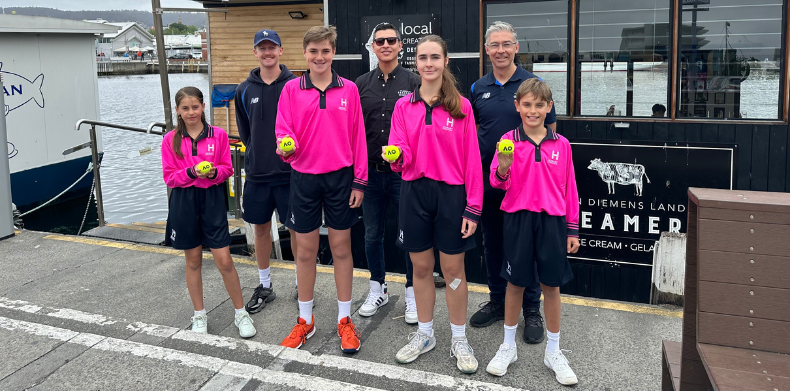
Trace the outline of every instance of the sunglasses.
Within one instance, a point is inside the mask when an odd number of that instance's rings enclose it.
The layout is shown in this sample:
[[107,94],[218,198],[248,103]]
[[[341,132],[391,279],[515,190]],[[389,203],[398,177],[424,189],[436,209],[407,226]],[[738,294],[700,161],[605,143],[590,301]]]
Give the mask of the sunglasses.
[[393,45],[398,42],[399,38],[395,37],[389,37],[387,38],[378,38],[374,39],[374,43],[375,42],[377,46],[383,46],[385,41],[390,45]]

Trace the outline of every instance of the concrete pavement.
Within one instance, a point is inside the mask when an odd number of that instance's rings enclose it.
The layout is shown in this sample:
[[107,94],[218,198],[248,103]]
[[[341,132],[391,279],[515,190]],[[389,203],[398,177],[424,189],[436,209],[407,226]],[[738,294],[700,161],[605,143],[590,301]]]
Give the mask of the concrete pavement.
[[[209,335],[199,335],[188,331],[192,309],[185,284],[183,253],[168,248],[24,231],[0,244],[0,390],[34,389],[39,390],[148,390],[159,389],[196,390],[327,390],[331,389],[444,390],[563,390],[542,362],[545,344],[529,345],[518,339],[519,359],[502,379],[486,374],[485,367],[503,339],[502,321],[484,329],[467,328],[467,335],[481,365],[476,375],[460,374],[449,351],[450,329],[444,301],[444,289],[438,289],[434,322],[438,347],[409,365],[396,364],[393,356],[417,327],[404,323],[403,276],[389,276],[390,302],[376,315],[367,319],[356,314],[368,290],[367,271],[355,271],[352,318],[361,334],[362,350],[353,356],[341,353],[335,325],[337,307],[331,268],[319,267],[316,289],[316,334],[298,351],[277,346],[288,333],[298,315],[294,294],[293,264],[273,263],[272,277],[278,297],[260,313],[252,315],[259,333],[249,340],[241,340],[233,323],[233,308],[209,254],[204,261],[203,280]],[[661,339],[681,340],[681,319],[677,310],[564,296],[561,348],[573,350],[566,355],[581,382],[574,389],[660,390]],[[253,259],[234,256],[246,300],[258,282]],[[488,296],[484,286],[470,285],[469,317]]]

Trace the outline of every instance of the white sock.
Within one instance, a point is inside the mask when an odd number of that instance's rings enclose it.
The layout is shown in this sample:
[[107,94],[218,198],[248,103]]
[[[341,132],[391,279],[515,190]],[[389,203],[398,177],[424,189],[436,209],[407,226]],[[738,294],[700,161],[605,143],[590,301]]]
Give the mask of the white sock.
[[418,330],[423,333],[431,337],[433,336],[433,322],[432,320],[430,321],[425,323],[421,322],[418,321]]
[[299,309],[300,317],[306,321],[306,324],[312,324],[312,316],[313,300],[311,300],[306,302],[298,301],[299,305]]
[[243,307],[239,309],[235,309],[235,315],[237,316],[242,312],[246,312],[245,308]]
[[262,284],[264,288],[271,288],[271,287],[270,267],[265,269],[259,269],[259,276],[260,284]]
[[504,343],[510,346],[510,347],[514,347],[515,345],[515,339],[517,328],[517,324],[513,326],[509,326],[505,325],[504,328],[505,333],[504,334]]
[[415,300],[414,292],[413,287],[408,287],[405,292],[405,296],[407,300]]
[[340,321],[346,317],[350,316],[351,304],[351,300],[345,302],[338,300],[338,321],[336,322],[340,323]]
[[451,323],[452,337],[453,338],[466,338],[465,331],[465,324],[457,325]]
[[375,292],[379,294],[383,293],[382,292],[382,285],[376,281],[370,280],[369,283],[371,292]]
[[547,353],[551,353],[555,352],[559,350],[559,346],[560,332],[558,331],[557,333],[553,333],[547,330],[547,339],[548,339],[546,347],[546,351]]
[[198,311],[194,311],[194,316],[205,315],[207,314],[206,310],[205,309]]

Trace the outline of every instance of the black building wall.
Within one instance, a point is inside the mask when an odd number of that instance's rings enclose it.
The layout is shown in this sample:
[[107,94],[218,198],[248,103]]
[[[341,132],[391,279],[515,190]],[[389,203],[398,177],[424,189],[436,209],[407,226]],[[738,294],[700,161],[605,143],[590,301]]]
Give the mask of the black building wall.
[[[616,121],[630,123],[630,128],[614,128],[614,121],[582,119],[559,119],[557,130],[571,141],[591,140],[676,142],[730,144],[737,144],[736,163],[737,180],[734,189],[779,192],[790,192],[790,160],[788,156],[788,125],[762,124],[734,124],[723,121],[694,122],[634,120],[619,116]],[[356,54],[363,53],[360,31],[361,18],[365,16],[423,14],[440,14],[442,36],[447,41],[450,53],[478,52],[480,43],[479,0],[401,0],[382,2],[371,0],[342,0],[330,2],[329,23],[338,27],[338,54]],[[575,278],[561,289],[563,293],[609,299],[639,302],[649,302],[652,267],[608,264],[573,260],[572,265]],[[462,93],[467,96],[472,83],[480,77],[479,59],[450,59],[450,65],[460,84]],[[402,260],[404,255],[395,246],[395,214],[389,213],[388,231],[385,243],[388,270],[405,273]],[[476,235],[478,248],[467,253],[466,258],[467,279],[472,282],[485,283],[487,278],[481,248],[479,229]],[[340,75],[352,80],[367,71],[367,64],[360,60],[336,60],[333,65]],[[354,267],[367,268],[364,251],[356,250]]]

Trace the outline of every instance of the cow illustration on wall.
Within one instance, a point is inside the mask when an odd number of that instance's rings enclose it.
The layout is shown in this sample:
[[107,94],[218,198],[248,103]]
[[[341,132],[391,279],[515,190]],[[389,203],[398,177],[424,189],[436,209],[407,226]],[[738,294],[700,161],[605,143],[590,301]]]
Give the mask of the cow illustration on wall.
[[640,164],[618,163],[611,163],[603,162],[598,158],[591,161],[588,169],[596,171],[603,181],[607,184],[608,188],[609,194],[615,194],[615,184],[624,185],[635,185],[636,196],[642,196],[643,182],[642,177],[644,176],[648,184],[650,181],[646,174],[644,166]]

